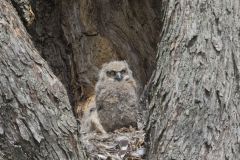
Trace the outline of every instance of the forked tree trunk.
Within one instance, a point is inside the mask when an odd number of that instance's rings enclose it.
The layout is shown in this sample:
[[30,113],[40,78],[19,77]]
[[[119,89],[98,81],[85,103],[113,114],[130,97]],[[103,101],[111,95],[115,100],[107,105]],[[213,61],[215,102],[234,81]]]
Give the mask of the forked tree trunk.
[[[156,23],[155,13],[164,21],[158,49],[156,70],[150,83],[149,106],[149,116],[147,126],[147,132],[148,150],[146,158],[150,160],[183,159],[226,159],[233,160],[240,159],[240,108],[239,85],[240,81],[239,66],[240,55],[239,50],[240,5],[238,0],[221,1],[207,1],[187,0],[183,1],[171,0],[164,0],[160,3],[154,0],[143,3],[123,1],[90,1],[64,0],[59,3],[52,1],[36,1],[44,4],[39,13],[44,13],[38,20],[43,17],[47,17],[43,23],[49,21],[49,25],[37,28],[36,35],[37,46],[43,50],[43,54],[59,77],[66,77],[62,79],[68,89],[69,81],[77,82],[82,79],[80,86],[96,75],[95,66],[99,67],[102,62],[97,59],[93,65],[87,61],[92,53],[100,57],[107,54],[110,58],[104,60],[110,60],[113,56],[129,59],[136,73],[150,73],[146,66],[153,61],[153,45],[147,50],[156,38],[151,38],[151,34],[158,33],[155,28],[149,29],[150,24]],[[7,2],[10,0],[1,0],[0,5],[0,159],[86,159],[81,147],[77,133],[77,126],[65,89],[49,69],[46,63],[38,54],[12,6]],[[65,68],[65,72],[59,71],[59,65],[54,66],[56,60],[55,55],[64,59],[72,56],[73,61],[63,63],[60,67]],[[148,78],[145,74],[137,76],[144,81]],[[151,2],[158,4],[153,13]],[[57,6],[53,14],[49,14],[51,10],[53,6]],[[83,90],[74,92],[79,97]],[[87,75],[83,74],[89,70],[89,66],[93,67]],[[118,10],[127,6],[128,10],[118,11]],[[40,45],[45,37],[47,39],[42,46]],[[58,12],[60,5],[64,11]],[[149,21],[144,21],[146,17],[151,17]],[[122,13],[116,20],[111,18],[117,16]],[[90,6],[85,11],[83,6]],[[135,57],[139,57],[137,61],[133,61]],[[69,69],[73,75],[68,75]],[[57,15],[57,20],[52,18]],[[127,20],[119,20],[128,17]],[[64,53],[70,52],[70,56]],[[55,30],[56,25],[60,27]],[[55,50],[50,48],[59,48]],[[81,59],[83,64],[79,63]]]
[[56,159],[85,159],[84,153],[80,145],[76,121],[73,114],[66,92],[63,86],[50,70],[33,45],[16,12],[12,6],[8,1],[1,0],[0,7],[0,159],[11,159],[15,160],[38,159],[38,160],[45,159],[51,160]]
[[147,132],[148,148],[147,159],[156,160],[184,160],[206,159],[209,160],[235,160],[240,159],[240,92],[239,87],[240,51],[239,47],[240,7],[239,0],[232,0],[228,1],[220,0],[209,1],[187,0],[182,1],[174,0],[163,1],[163,8],[166,10],[163,12],[164,24],[161,36],[161,40],[158,46],[157,61],[156,71],[153,77],[149,97],[149,103],[150,115],[148,121]]

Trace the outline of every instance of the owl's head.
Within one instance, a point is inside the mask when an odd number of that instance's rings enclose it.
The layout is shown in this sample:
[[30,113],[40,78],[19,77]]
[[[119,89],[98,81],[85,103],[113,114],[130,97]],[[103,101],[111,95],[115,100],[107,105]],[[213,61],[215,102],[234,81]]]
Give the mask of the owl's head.
[[104,64],[100,73],[99,78],[100,81],[112,81],[117,82],[126,81],[132,78],[132,71],[130,70],[128,65],[126,61],[114,61]]

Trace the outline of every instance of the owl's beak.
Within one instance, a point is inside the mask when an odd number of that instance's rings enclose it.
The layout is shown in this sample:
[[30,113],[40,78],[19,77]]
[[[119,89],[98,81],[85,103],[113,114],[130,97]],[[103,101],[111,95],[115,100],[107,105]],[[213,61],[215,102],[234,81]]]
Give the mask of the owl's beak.
[[115,75],[115,79],[118,81],[120,81],[124,78],[123,77],[120,72],[117,72],[116,77]]

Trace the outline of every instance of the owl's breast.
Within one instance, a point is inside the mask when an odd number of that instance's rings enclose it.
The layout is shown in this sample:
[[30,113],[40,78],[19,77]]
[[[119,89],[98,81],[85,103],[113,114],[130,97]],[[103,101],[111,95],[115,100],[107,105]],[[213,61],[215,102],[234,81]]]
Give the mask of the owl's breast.
[[124,98],[124,97],[126,98],[130,96],[130,97],[135,96],[136,96],[136,94],[135,90],[131,85],[119,83],[119,85],[117,82],[117,84],[110,86],[107,87],[101,90],[101,93],[104,95],[106,95],[106,97],[110,98],[110,97],[114,99],[119,98]]
[[96,95],[96,104],[99,109],[98,112],[100,120],[103,126],[106,131],[112,131],[117,128],[133,126],[134,127],[138,126],[137,125],[137,115],[137,111],[138,107],[137,96],[135,89],[132,84],[126,83],[113,83],[111,84],[105,85],[104,87],[99,90],[98,95]]

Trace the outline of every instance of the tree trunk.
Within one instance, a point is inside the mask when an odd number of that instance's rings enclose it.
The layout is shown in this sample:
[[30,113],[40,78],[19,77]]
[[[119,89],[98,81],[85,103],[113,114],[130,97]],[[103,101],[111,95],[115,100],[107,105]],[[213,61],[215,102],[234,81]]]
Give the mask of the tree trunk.
[[20,20],[16,12],[9,1],[2,0],[0,4],[0,159],[11,159],[15,160],[38,159],[86,159],[85,155],[80,144],[79,139],[76,120],[75,119],[64,87],[55,76],[48,67],[45,61],[41,58]]
[[162,1],[164,10],[162,14],[164,19],[163,28],[157,54],[157,66],[151,82],[149,98],[149,117],[147,125],[147,134],[148,146],[147,159],[170,160],[197,159],[220,160],[235,160],[240,159],[240,114],[239,78],[240,61],[239,34],[240,4],[238,0],[222,1],[207,1],[187,0],[183,1],[171,0],[171,1]]
[[[154,67],[155,47],[158,40],[158,34],[161,28],[161,35],[157,54],[155,71],[150,81],[148,100],[149,104],[149,115],[146,128],[147,151],[146,159],[212,159],[227,159],[231,160],[240,159],[240,131],[239,116],[240,110],[239,83],[240,79],[239,64],[240,55],[239,48],[239,25],[240,5],[238,0],[222,1],[207,1],[187,0],[183,1],[171,0],[128,1],[106,0],[42,0],[36,1],[26,0],[20,1],[16,0],[12,1],[34,42],[36,49],[32,43],[17,14],[11,5],[10,0],[2,0],[0,4],[0,159],[86,159],[79,141],[77,126],[69,100],[76,106],[78,101],[83,101],[94,94],[94,87],[97,77],[97,73],[102,63],[115,59],[126,59],[134,72],[135,76],[142,86],[148,81]],[[49,70],[48,65],[53,69],[54,74]],[[65,86],[54,76],[56,75]],[[68,98],[64,87],[68,92]]]

